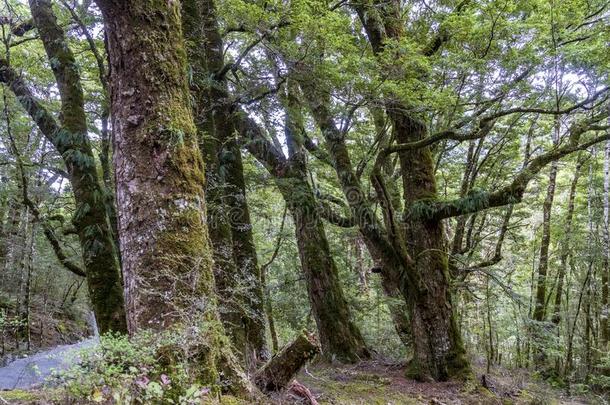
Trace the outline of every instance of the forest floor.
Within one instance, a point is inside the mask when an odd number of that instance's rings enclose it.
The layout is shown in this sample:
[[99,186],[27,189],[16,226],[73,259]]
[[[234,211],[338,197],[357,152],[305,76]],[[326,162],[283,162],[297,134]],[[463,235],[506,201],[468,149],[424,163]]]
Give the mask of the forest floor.
[[[465,383],[457,381],[437,383],[424,383],[405,378],[405,366],[379,361],[369,361],[353,365],[338,366],[320,363],[311,365],[301,371],[297,378],[300,383],[307,387],[320,405],[404,405],[427,404],[437,405],[518,404],[546,405],[565,404],[571,405],[592,404],[605,404],[605,401],[593,395],[581,396],[567,396],[565,390],[552,387],[547,383],[535,378],[526,370],[510,370],[497,367],[485,376],[490,390],[482,388],[480,383]],[[65,403],[60,393],[53,390],[35,389],[29,390],[0,391],[0,404],[52,404]],[[280,405],[294,405],[305,403],[285,393],[278,401]],[[484,368],[475,367],[475,373],[479,380],[485,372]],[[246,405],[243,401],[238,401],[227,398],[228,402],[223,403]],[[88,401],[78,401],[79,405],[89,403]]]
[[[593,396],[567,396],[565,390],[553,388],[548,384],[535,378],[526,370],[509,370],[495,367],[486,377],[490,390],[485,389],[479,384],[454,381],[435,383],[419,382],[406,378],[404,365],[396,365],[375,361],[369,361],[350,366],[332,367],[321,365],[310,366],[302,371],[298,377],[300,383],[307,386],[320,405],[328,404],[339,405],[400,405],[423,404],[447,405],[476,404],[567,404],[571,405],[590,404],[603,404],[604,401]],[[475,367],[475,373],[479,380],[486,370]]]

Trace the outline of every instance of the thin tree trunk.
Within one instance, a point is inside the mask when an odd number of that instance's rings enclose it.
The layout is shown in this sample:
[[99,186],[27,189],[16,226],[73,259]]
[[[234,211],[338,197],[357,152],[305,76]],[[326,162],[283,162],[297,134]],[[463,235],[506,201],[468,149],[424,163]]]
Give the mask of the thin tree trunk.
[[610,233],[609,228],[610,224],[609,220],[610,204],[609,200],[610,190],[610,141],[605,144],[604,157],[604,185],[603,208],[604,221],[602,226],[603,230],[603,264],[601,280],[602,284],[601,309],[600,325],[602,350],[605,351],[608,349],[608,344],[610,336],[610,332],[608,323],[609,309],[609,273],[610,269],[609,265],[610,253]]
[[[590,280],[593,269],[594,260],[593,249],[593,221],[592,210],[593,188],[593,164],[590,163],[589,168],[588,191],[587,202],[588,224],[587,249],[587,270],[580,290],[575,313],[571,325],[568,325],[568,337],[564,375],[570,380],[570,374],[572,370],[573,362],[573,348],[574,338],[576,331],[577,323],[583,301],[583,297],[589,294],[590,284]],[[585,334],[589,334],[589,318],[587,315],[585,322]],[[588,335],[586,345],[588,346]]]
[[[549,264],[549,251],[551,236],[551,216],[555,192],[558,165],[557,161],[552,161],[550,170],[546,197],[543,206],[542,238],[541,238],[539,262],[537,270],[537,275],[536,294],[532,318],[536,323],[534,333],[536,344],[534,350],[534,359],[535,367],[539,368],[543,367],[546,360],[545,347],[547,339],[546,328],[542,325],[546,318],[547,294],[547,276]],[[558,116],[555,120],[553,136],[553,142],[556,146],[559,141],[560,122]]]
[[563,293],[563,289],[564,281],[568,265],[568,260],[570,253],[571,246],[570,245],[572,237],[573,220],[575,204],[576,191],[581,172],[583,161],[579,160],[576,165],[573,179],[569,191],[567,211],[565,219],[565,235],[562,242],[561,249],[560,264],[553,310],[551,320],[557,327],[561,320],[561,305]]
[[267,277],[266,276],[268,267],[274,262],[278,254],[282,244],[284,236],[283,234],[287,215],[287,206],[285,206],[282,216],[282,221],[278,233],[277,241],[274,250],[270,259],[260,267],[261,277],[261,282],[264,292],[264,299],[265,311],[267,316],[272,342],[272,347],[274,354],[279,350],[278,337],[276,331],[270,292],[268,289]]

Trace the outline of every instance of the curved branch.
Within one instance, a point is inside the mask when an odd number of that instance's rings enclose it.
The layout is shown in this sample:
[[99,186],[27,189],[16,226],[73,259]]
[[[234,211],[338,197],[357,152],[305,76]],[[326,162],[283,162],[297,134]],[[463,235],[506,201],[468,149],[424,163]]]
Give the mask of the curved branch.
[[601,142],[610,140],[610,133],[577,145],[568,145],[554,149],[535,158],[522,170],[518,174],[510,184],[494,192],[473,192],[465,197],[445,202],[432,202],[420,201],[412,206],[409,214],[426,220],[437,221],[444,219],[478,212],[490,208],[521,202],[526,188],[529,183],[545,166],[553,161],[558,160],[572,153],[586,149]]

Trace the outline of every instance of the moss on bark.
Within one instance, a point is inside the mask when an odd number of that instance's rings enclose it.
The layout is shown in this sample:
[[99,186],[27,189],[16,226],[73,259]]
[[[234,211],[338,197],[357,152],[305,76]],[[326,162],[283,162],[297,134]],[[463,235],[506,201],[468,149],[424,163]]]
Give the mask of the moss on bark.
[[163,329],[185,325],[196,325],[189,330],[202,342],[200,365],[202,383],[210,383],[225,367],[228,374],[240,375],[239,367],[227,360],[231,355],[222,326],[210,328],[209,324],[219,325],[212,261],[204,198],[204,166],[198,146],[197,130],[192,116],[187,75],[187,63],[180,14],[180,3],[161,0],[107,1],[99,0],[108,36],[113,119],[119,229],[123,262],[129,329],[131,333],[144,329]]

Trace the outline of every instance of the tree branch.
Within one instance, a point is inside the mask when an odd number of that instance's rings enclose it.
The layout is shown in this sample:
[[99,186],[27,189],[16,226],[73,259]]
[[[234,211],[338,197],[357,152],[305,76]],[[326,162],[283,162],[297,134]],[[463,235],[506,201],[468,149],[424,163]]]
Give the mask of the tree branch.
[[437,221],[447,218],[474,213],[490,208],[521,202],[526,188],[529,183],[545,166],[553,161],[558,160],[572,153],[586,149],[601,142],[610,140],[610,133],[577,145],[569,144],[550,151],[535,158],[522,170],[518,174],[510,184],[494,192],[473,192],[465,197],[445,202],[433,202],[419,201],[412,206],[409,214],[426,220]]

